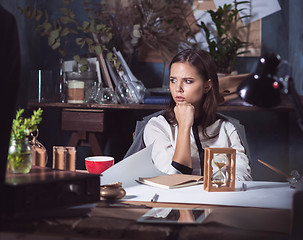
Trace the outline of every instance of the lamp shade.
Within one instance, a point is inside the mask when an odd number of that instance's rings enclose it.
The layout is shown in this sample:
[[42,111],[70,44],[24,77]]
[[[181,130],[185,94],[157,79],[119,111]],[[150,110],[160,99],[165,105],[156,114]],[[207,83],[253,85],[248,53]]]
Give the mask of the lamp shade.
[[280,62],[280,58],[279,55],[273,54],[266,54],[260,58],[255,73],[251,74],[245,79],[243,81],[238,87],[237,91],[240,97],[245,101],[251,104],[261,107],[268,108],[276,106],[280,104],[281,102],[280,92],[280,88],[274,77],[278,70],[278,66]]

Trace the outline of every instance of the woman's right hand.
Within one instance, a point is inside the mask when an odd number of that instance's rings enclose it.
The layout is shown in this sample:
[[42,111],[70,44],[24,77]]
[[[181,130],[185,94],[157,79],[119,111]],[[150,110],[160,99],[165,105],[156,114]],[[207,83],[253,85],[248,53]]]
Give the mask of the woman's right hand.
[[174,107],[174,111],[176,119],[178,123],[179,128],[183,127],[186,128],[191,128],[193,124],[194,120],[194,115],[195,109],[193,105],[189,103],[176,103],[176,106]]

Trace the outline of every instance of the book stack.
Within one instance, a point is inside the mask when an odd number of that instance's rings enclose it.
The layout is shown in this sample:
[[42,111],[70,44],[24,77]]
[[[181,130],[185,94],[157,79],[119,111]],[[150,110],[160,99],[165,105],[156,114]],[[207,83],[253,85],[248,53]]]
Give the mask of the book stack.
[[163,105],[167,105],[169,102],[170,97],[169,96],[169,90],[168,86],[167,88],[162,87],[164,88],[157,88],[147,89],[143,101],[144,104],[150,104]]
[[145,96],[142,103],[147,104],[163,105],[167,105],[169,102],[169,97],[167,96]]

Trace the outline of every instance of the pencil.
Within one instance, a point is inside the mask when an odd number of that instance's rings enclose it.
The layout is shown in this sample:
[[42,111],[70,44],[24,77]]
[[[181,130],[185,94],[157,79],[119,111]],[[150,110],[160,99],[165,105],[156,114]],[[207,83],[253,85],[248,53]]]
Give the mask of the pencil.
[[271,165],[264,162],[258,159],[258,161],[272,170],[281,175],[285,177],[286,177],[287,180],[290,176],[286,174],[280,170]]

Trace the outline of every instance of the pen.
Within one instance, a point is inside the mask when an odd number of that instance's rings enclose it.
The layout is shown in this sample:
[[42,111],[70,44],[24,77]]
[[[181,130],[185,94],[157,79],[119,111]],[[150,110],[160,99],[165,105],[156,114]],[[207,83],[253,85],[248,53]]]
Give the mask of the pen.
[[283,176],[284,176],[287,180],[290,176],[286,174],[280,170],[276,168],[271,165],[260,160],[258,160],[258,161],[272,170],[279,174]]
[[148,206],[147,206],[143,204],[138,205],[126,203],[114,203],[107,205],[110,207],[119,207],[117,208],[121,207],[122,209],[122,207],[129,208],[149,208],[147,209],[153,208]]
[[151,200],[151,202],[157,202],[157,201],[159,197],[160,196],[156,193]]

